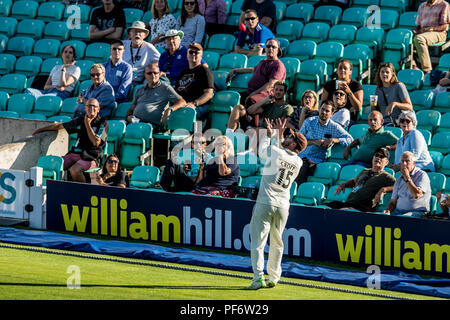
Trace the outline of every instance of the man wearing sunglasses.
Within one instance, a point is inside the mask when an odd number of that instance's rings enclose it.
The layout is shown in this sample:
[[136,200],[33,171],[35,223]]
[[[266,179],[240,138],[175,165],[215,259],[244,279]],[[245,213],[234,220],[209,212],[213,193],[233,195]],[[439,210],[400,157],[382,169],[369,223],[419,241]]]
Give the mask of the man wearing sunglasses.
[[113,111],[116,105],[113,87],[106,81],[105,76],[105,68],[101,63],[96,63],[91,66],[90,71],[90,78],[92,82],[90,86],[86,89],[81,92],[78,97],[77,102],[74,113],[74,118],[82,116],[85,114],[84,106],[89,98],[95,98],[99,102],[100,106],[100,116],[107,119],[111,117]]
[[208,103],[213,96],[214,84],[214,78],[210,69],[202,64],[201,62],[203,54],[203,47],[197,43],[191,43],[188,47],[188,55],[187,55],[189,67],[181,72],[176,83],[175,89],[178,94],[183,97],[187,103],[186,106],[195,109],[196,111],[197,120],[204,120],[208,114]]
[[328,206],[335,209],[353,208],[365,212],[371,212],[376,210],[376,206],[381,200],[382,195],[386,192],[384,188],[393,186],[395,182],[395,178],[384,170],[389,162],[389,151],[385,148],[377,148],[372,159],[372,166],[361,171],[361,173],[355,178],[342,183],[335,189],[335,195],[337,195],[349,188],[352,188],[345,202],[335,201],[325,204]]
[[[235,52],[244,54],[248,56],[258,56],[263,54],[263,50],[265,47],[267,40],[275,37],[271,30],[266,27],[260,23],[256,10],[249,9],[244,12],[244,22],[246,29],[239,32],[238,37],[235,48]],[[247,45],[249,50],[243,48]]]
[[73,181],[80,182],[86,182],[84,171],[98,167],[103,156],[103,151],[106,143],[108,132],[108,123],[106,119],[100,116],[100,104],[95,98],[91,98],[86,101],[84,108],[85,114],[68,122],[52,124],[34,131],[33,135],[43,132],[50,131],[57,131],[62,129],[66,130],[68,134],[77,133],[77,138],[76,142],[70,151],[64,157],[64,170],[69,170]]

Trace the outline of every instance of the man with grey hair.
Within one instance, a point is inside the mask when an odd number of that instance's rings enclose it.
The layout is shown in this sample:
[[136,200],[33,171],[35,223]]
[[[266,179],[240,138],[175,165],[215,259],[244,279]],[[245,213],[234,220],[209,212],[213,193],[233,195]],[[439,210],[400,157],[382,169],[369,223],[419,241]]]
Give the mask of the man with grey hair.
[[105,76],[105,67],[100,63],[96,63],[91,66],[90,71],[90,76],[92,83],[89,87],[81,92],[78,97],[77,102],[75,109],[73,118],[84,116],[85,112],[84,106],[90,98],[95,98],[99,102],[100,106],[100,110],[99,115],[102,117],[107,119],[111,117],[113,111],[116,105],[115,99],[114,90],[110,84],[106,81]]
[[429,213],[430,207],[431,190],[430,181],[427,173],[415,166],[415,157],[412,152],[406,151],[401,155],[401,169],[400,167],[401,176],[396,180],[390,202],[387,207],[383,212],[392,215],[419,217]]

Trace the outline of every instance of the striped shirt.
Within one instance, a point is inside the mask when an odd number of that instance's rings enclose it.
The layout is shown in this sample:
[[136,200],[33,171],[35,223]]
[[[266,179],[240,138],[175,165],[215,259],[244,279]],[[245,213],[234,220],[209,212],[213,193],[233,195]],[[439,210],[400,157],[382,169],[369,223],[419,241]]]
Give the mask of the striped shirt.
[[440,25],[450,24],[450,5],[444,0],[435,0],[435,2],[430,5],[426,2],[421,4],[418,9],[418,14],[416,20],[416,25],[423,27],[436,27]]

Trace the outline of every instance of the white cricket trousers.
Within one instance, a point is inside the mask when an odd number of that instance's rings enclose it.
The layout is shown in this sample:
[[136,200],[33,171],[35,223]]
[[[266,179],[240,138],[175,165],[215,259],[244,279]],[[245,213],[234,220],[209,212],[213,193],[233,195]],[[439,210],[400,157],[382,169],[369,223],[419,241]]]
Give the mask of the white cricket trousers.
[[250,223],[251,251],[251,259],[254,276],[252,280],[257,280],[264,277],[264,249],[270,232],[270,244],[267,265],[267,272],[269,276],[269,281],[278,282],[281,276],[281,264],[284,247],[283,243],[282,236],[289,214],[289,208],[285,209],[260,203],[256,203],[253,208],[252,217]]

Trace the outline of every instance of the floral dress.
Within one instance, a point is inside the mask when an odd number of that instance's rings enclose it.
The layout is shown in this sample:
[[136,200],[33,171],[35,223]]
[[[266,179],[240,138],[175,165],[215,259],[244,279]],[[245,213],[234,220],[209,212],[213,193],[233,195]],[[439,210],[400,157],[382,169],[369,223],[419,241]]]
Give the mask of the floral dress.
[[[175,29],[176,25],[176,20],[172,14],[167,14],[160,18],[159,19],[155,18],[151,19],[149,23],[150,25],[150,30],[151,40],[155,39],[157,37],[161,34],[165,34],[168,30],[173,29]],[[167,47],[165,41],[164,41],[159,42],[154,44],[155,48],[160,48],[167,49]]]

